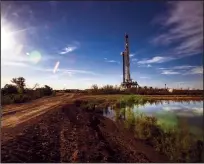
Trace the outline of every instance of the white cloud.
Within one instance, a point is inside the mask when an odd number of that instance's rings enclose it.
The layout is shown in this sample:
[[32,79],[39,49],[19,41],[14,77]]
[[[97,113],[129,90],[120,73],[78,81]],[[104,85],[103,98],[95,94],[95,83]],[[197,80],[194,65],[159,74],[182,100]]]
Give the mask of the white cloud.
[[29,65],[23,62],[18,62],[8,61],[4,61],[6,62],[2,62],[2,65],[8,66],[21,67],[29,67]]
[[113,60],[109,60],[106,62],[116,63],[118,61]]
[[60,52],[60,54],[66,54],[72,52],[78,48],[75,46],[68,46],[64,48],[63,51]]
[[159,68],[157,69],[164,70],[169,68]]
[[138,60],[139,59],[133,58],[132,59],[133,62]]
[[144,64],[157,63],[161,63],[172,60],[175,58],[169,57],[156,56],[151,59],[144,59],[140,61],[138,61],[138,64]]
[[136,55],[132,53],[133,54],[128,55],[130,56],[130,58]]
[[168,52],[169,54],[174,55],[178,58],[184,57],[192,55],[195,55],[203,52],[203,2],[201,1],[171,1],[173,2],[168,2],[169,8],[167,11],[167,14],[165,14],[158,19],[156,20],[165,28],[163,29],[167,29],[167,32],[163,33],[156,37],[151,41],[153,44],[160,45],[167,45],[171,44],[178,45],[172,49]]
[[161,67],[157,69],[162,70],[170,69],[175,70],[187,70],[191,68],[195,68],[197,66],[185,65],[181,65],[179,66],[175,66],[167,68],[161,68]]
[[143,79],[151,79],[149,77],[143,76],[139,78]]
[[179,74],[181,73],[170,70],[163,70],[161,74],[170,75],[174,75]]
[[66,73],[70,74],[68,73],[75,74],[77,73],[78,74],[86,74],[97,75],[95,72],[91,71],[84,70],[70,69],[58,69],[58,72]]
[[149,63],[147,66],[148,67],[152,67]]
[[117,63],[119,64],[121,63],[115,60],[109,60],[106,58],[104,58],[105,62],[113,63]]
[[189,69],[197,66],[185,65],[181,65],[183,66],[175,66],[171,69]]
[[157,69],[162,70],[161,74],[167,74],[165,75],[175,74],[188,75],[203,74],[203,67],[201,66],[196,66],[186,65],[182,65],[180,66],[176,66],[169,68],[159,68]]
[[199,66],[194,68],[193,68],[184,74],[184,75],[195,74],[203,74],[203,66]]

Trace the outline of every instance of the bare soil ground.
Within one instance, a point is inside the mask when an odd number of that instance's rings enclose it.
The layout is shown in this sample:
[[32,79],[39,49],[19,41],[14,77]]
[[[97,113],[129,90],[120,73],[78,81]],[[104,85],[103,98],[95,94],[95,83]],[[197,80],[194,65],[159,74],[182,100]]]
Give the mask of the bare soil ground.
[[76,97],[80,97],[80,95],[74,94],[62,94],[55,97],[49,97],[36,100],[28,103],[17,105],[9,105],[4,107],[3,110],[1,124],[1,162],[168,162],[167,158],[157,152],[150,146],[140,141],[136,140],[126,131],[119,125],[117,125],[112,121],[96,113],[83,110],[75,106],[72,102]]

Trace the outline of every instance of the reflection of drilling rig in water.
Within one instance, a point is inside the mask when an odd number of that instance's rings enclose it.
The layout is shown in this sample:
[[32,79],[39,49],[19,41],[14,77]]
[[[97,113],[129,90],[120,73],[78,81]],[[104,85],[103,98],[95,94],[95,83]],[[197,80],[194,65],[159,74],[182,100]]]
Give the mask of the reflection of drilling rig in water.
[[130,76],[130,64],[129,49],[128,36],[129,35],[125,34],[125,51],[120,54],[123,56],[123,79],[122,86],[125,88],[137,87],[138,85],[139,84],[135,81],[132,81],[131,77]]

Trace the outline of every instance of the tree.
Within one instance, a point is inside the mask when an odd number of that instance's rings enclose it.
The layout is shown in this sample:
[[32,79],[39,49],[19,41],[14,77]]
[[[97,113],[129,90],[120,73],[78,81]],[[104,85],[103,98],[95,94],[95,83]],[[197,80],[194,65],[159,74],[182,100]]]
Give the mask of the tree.
[[13,83],[17,86],[20,92],[23,92],[26,85],[25,82],[25,78],[21,77],[17,77],[19,78],[14,78],[10,81]]
[[97,84],[93,84],[91,87],[91,89],[96,90],[98,90],[98,88]]
[[33,90],[38,87],[39,87],[39,84],[37,82],[32,89]]
[[1,91],[3,95],[8,94],[14,94],[18,93],[18,91],[17,87],[11,84],[6,84],[4,87],[4,89],[3,87]]

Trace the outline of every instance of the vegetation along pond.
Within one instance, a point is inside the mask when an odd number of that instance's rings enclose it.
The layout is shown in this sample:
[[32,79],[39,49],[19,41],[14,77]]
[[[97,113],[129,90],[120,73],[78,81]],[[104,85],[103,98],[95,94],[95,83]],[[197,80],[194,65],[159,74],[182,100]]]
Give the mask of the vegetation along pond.
[[163,129],[167,131],[170,129],[174,128],[178,128],[178,129],[185,126],[190,132],[200,138],[203,136],[203,101],[172,101],[160,100],[162,101],[151,102],[147,102],[143,104],[138,103],[136,104],[126,105],[123,107],[109,107],[103,110],[103,115],[115,121],[119,119],[120,120],[125,120],[132,119],[132,117],[136,117],[140,115],[151,116],[153,116],[157,118],[157,122]]

